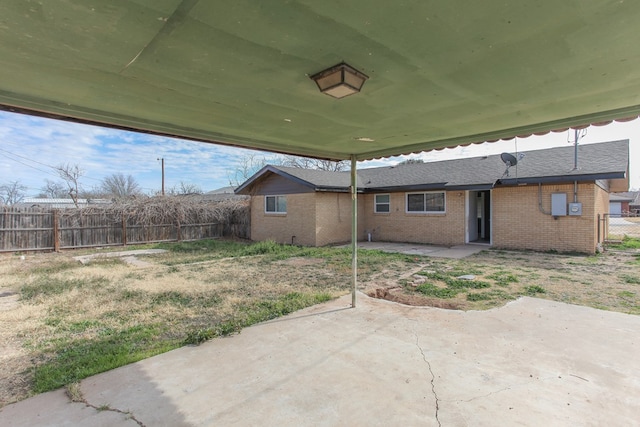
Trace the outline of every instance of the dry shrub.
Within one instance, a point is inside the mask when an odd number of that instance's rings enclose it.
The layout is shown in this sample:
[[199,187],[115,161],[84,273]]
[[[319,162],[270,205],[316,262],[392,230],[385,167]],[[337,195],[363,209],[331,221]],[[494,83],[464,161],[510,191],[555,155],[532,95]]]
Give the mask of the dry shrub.
[[83,217],[92,216],[100,216],[109,221],[119,224],[125,217],[128,225],[140,225],[144,226],[163,225],[170,225],[181,226],[193,224],[208,224],[217,223],[223,227],[223,235],[247,239],[250,221],[249,199],[233,199],[218,201],[208,201],[196,196],[156,196],[156,197],[123,199],[115,201],[113,204],[101,206],[90,206],[77,209],[66,209],[60,211],[60,215],[67,224],[75,223],[79,225],[83,224]]

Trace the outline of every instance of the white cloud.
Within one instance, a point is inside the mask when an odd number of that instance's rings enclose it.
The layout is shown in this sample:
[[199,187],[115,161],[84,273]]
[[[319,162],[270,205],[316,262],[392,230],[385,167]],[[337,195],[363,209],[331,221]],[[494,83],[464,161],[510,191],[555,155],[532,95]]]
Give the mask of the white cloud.
[[[86,189],[98,185],[101,179],[114,173],[132,174],[146,191],[159,191],[161,184],[161,167],[158,158],[165,158],[166,189],[183,181],[198,185],[205,191],[228,185],[229,178],[244,159],[250,154],[270,156],[265,153],[231,147],[136,133],[59,121],[23,115],[0,112],[0,183],[17,180],[29,187],[28,195],[36,194],[44,184],[46,179],[58,180],[52,167],[63,163],[78,164],[86,173],[82,181]],[[371,167],[395,164],[407,158],[421,158],[426,161],[478,156],[516,150],[523,151],[567,144],[567,132],[494,143],[486,143],[371,161],[361,163],[358,167]],[[603,127],[591,127],[581,143],[589,143],[630,138],[631,186],[640,189],[640,120],[614,124]]]
[[159,191],[161,184],[161,168],[158,158],[165,158],[166,184],[168,188],[183,181],[196,184],[206,191],[228,185],[228,177],[247,151],[236,148],[116,130],[15,114],[0,113],[0,164],[0,182],[17,180],[29,187],[29,194],[35,194],[44,184],[46,179],[57,180],[57,176],[52,168],[63,163],[77,164],[86,172],[81,181],[86,189],[98,185],[103,177],[116,173],[131,174],[148,192]]
[[[523,138],[519,138],[491,143],[474,144],[425,152],[418,154],[375,160],[363,163],[363,167],[375,167],[387,165],[393,165],[410,158],[417,158],[426,161],[438,161],[466,157],[474,157],[505,152],[527,151],[568,145],[573,143],[574,137],[573,130],[556,133],[552,132],[546,135]],[[588,128],[585,136],[579,140],[579,144],[586,144],[618,140],[629,139],[630,179],[630,188],[640,189],[640,118],[632,121],[620,123],[615,122],[606,126],[592,126]]]

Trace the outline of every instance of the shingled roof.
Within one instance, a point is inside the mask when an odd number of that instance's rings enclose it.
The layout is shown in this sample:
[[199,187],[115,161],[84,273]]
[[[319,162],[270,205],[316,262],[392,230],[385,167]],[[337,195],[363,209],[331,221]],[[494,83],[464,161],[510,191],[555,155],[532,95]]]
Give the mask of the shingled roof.
[[[578,145],[578,169],[574,168],[574,146],[569,146],[523,152],[525,156],[505,174],[505,166],[499,155],[495,155],[422,163],[404,164],[395,166],[361,169],[357,171],[358,179],[358,190],[364,192],[425,190],[433,189],[468,190],[489,189],[499,185],[514,185],[532,183],[586,181],[626,178],[629,164],[629,140],[619,140],[610,142],[582,145]],[[247,194],[252,185],[268,174],[276,174],[295,181],[317,191],[347,191],[350,184],[350,172],[334,172],[268,165],[236,189],[237,194]]]
[[630,191],[628,192],[624,192],[612,193],[610,196],[610,201],[628,201],[631,206],[640,206],[640,191]]

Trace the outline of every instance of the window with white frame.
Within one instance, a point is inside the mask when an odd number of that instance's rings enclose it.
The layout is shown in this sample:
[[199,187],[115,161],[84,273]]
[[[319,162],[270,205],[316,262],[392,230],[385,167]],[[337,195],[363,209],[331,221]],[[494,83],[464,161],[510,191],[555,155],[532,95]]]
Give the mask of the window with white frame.
[[418,193],[406,193],[406,213],[445,213],[445,192],[422,192]]
[[277,213],[279,214],[287,212],[287,205],[286,196],[265,196],[265,213]]
[[390,195],[388,194],[376,194],[375,197],[375,205],[374,212],[377,213],[389,213],[390,211]]

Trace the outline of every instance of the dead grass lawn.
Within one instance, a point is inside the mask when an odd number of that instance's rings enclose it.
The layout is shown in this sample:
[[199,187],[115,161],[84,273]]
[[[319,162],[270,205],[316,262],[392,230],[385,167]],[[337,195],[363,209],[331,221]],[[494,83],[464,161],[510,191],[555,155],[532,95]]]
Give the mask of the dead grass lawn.
[[[347,293],[350,286],[350,256],[343,250],[326,248],[316,251],[307,249],[278,255],[219,256],[213,251],[172,252],[142,258],[151,266],[134,266],[117,259],[103,259],[83,265],[71,259],[75,253],[28,254],[24,259],[16,255],[0,255],[0,407],[33,394],[35,368],[55,361],[62,350],[121,336],[128,331],[135,331],[160,346],[152,346],[144,357],[182,345],[188,335],[234,319],[242,319],[263,308],[269,302],[285,300],[289,297],[323,295],[334,297]],[[450,260],[364,251],[359,255],[360,289],[372,295],[404,303],[467,310],[485,309],[502,305],[522,295],[530,295],[553,300],[640,315],[640,254],[631,252],[612,252],[593,257],[489,250],[462,260]],[[465,274],[474,274],[476,288],[456,288],[455,295],[437,296],[451,291],[446,277],[456,277]]]

